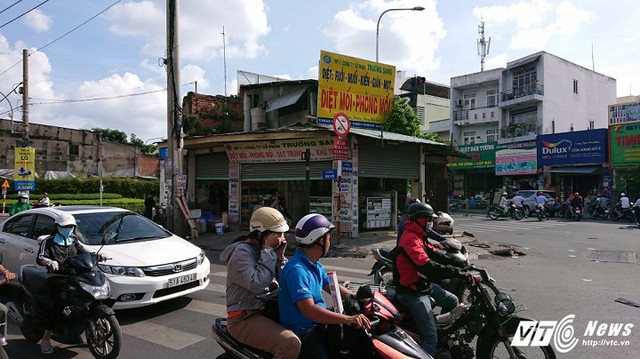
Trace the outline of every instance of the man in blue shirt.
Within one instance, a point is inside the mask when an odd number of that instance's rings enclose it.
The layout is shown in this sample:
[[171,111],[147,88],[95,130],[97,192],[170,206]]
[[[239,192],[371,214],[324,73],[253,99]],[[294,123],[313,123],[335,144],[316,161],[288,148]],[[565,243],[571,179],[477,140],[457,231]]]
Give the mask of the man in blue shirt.
[[[361,314],[351,316],[338,313],[328,310],[322,294],[322,289],[329,293],[329,281],[328,276],[319,259],[325,256],[330,246],[330,232],[334,227],[325,217],[319,214],[309,214],[300,219],[296,226],[296,240],[299,246],[294,255],[285,266],[280,278],[279,304],[281,324],[295,333],[302,341],[301,353],[299,358],[330,359],[327,348],[326,325],[331,324],[353,325],[361,328],[370,329],[370,323],[367,317]],[[343,286],[339,286],[342,298],[354,294]]]

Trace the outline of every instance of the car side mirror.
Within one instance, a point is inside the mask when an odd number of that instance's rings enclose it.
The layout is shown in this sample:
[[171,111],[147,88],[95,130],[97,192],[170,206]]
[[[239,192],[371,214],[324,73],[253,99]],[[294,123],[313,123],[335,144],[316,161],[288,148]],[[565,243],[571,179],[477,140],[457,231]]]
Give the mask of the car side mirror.
[[37,237],[37,243],[40,244],[48,237],[50,236],[48,235],[41,235]]

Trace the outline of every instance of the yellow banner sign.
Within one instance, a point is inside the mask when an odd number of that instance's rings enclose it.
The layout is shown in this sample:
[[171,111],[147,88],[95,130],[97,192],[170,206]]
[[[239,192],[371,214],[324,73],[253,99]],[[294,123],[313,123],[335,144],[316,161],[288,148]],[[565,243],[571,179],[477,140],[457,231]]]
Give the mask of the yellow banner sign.
[[311,138],[307,139],[300,139],[246,142],[232,143],[226,145],[226,151],[230,162],[247,163],[295,162],[298,161],[303,161],[306,149],[310,149],[310,161],[330,160],[333,159],[333,142],[331,138]]
[[340,112],[345,113],[351,121],[353,127],[380,127],[383,123],[386,114],[390,113],[392,108],[395,76],[395,67],[393,66],[351,57],[322,51],[319,67],[318,112],[318,123],[331,124],[335,115]]
[[35,148],[30,147],[26,148],[19,147],[15,148],[14,173],[14,190],[34,190],[35,186]]

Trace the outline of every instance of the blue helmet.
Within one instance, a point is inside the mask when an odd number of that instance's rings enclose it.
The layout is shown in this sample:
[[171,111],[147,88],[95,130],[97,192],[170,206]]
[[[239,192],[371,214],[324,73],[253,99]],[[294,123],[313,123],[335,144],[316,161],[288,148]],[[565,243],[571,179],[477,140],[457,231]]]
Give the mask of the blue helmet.
[[335,227],[325,216],[316,213],[312,213],[301,218],[296,225],[295,237],[298,244],[303,245],[309,245],[313,244]]

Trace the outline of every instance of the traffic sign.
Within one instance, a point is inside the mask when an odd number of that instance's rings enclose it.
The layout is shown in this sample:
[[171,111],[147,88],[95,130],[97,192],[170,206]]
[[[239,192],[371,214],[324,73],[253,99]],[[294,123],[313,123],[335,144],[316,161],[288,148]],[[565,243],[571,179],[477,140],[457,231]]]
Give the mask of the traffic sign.
[[322,175],[322,179],[325,180],[336,180],[337,178],[337,170],[333,169],[329,169],[331,170],[323,170]]
[[350,130],[350,125],[351,127],[350,121],[347,115],[343,113],[338,113],[334,116],[333,121],[333,127],[334,131],[338,136],[342,137],[346,137]]
[[7,179],[5,179],[1,187],[4,189],[9,188],[10,188],[10,185]]
[[346,160],[348,159],[349,149],[347,140],[342,138],[335,138],[334,140],[333,153],[334,160]]

